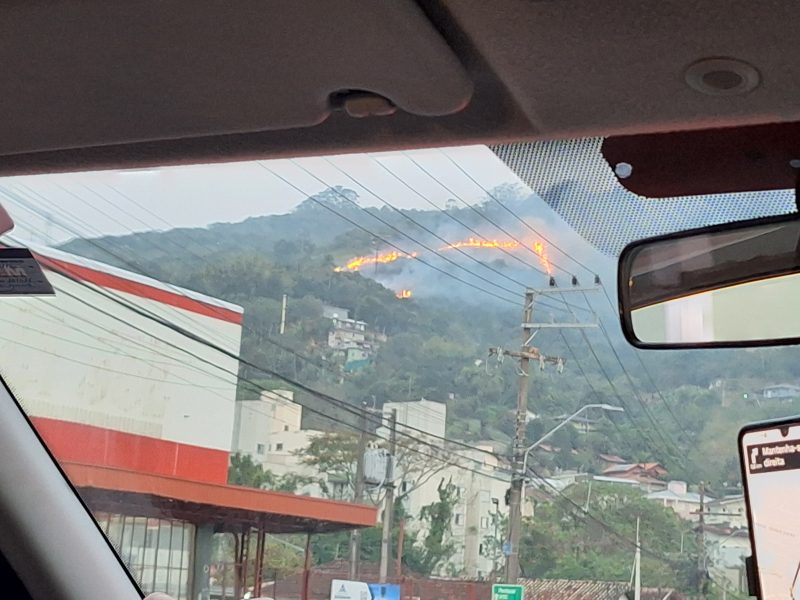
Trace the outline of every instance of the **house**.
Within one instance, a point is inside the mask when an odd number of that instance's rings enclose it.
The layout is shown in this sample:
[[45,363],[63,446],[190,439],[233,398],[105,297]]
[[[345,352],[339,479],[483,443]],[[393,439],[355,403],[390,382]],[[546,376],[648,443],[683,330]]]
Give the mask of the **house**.
[[643,485],[654,486],[658,486],[663,485],[663,477],[669,473],[660,463],[654,462],[647,463],[630,463],[614,464],[604,469],[601,473],[602,476],[612,477],[618,479],[626,479],[638,482]]
[[349,310],[344,308],[343,308],[327,304],[323,306],[323,317],[329,319],[349,319]]
[[785,383],[764,387],[760,392],[761,397],[766,400],[772,400],[791,401],[797,398],[800,398],[800,386]]
[[680,481],[670,481],[667,485],[667,489],[647,494],[646,498],[650,500],[659,502],[665,507],[671,508],[677,515],[686,520],[695,521],[699,519],[699,512],[702,502],[706,500],[710,501],[714,499],[707,496],[702,501],[700,494],[689,492],[686,482]]
[[631,479],[616,477],[612,477],[600,475],[592,475],[592,481],[603,484],[610,484],[622,486],[627,486],[642,490],[647,493],[663,490],[666,486],[666,482],[659,480],[652,480],[640,481],[635,479]]
[[744,527],[740,528],[712,525],[705,525],[704,530],[704,542],[708,558],[709,572],[713,579],[728,589],[738,592],[746,597],[747,585],[745,565],[745,558],[751,554],[751,549],[748,529]]
[[367,344],[366,336],[367,328],[367,323],[363,321],[346,318],[341,318],[335,317],[331,319],[333,326],[328,336],[328,346],[335,350],[345,350],[352,347],[361,347]]
[[[540,598],[550,600],[626,600],[630,595],[632,599],[631,587],[628,582],[617,582],[551,579],[520,579],[519,583],[523,585],[525,598]],[[684,596],[673,589],[665,588],[641,588],[641,600],[686,600]]]
[[744,496],[741,493],[736,495],[728,496],[708,502],[705,508],[705,522],[714,525],[723,525],[737,529],[743,529],[747,527],[747,520]]
[[625,459],[617,455],[611,454],[598,454],[599,461],[603,464],[603,468],[607,468],[616,465],[624,464],[630,462]]

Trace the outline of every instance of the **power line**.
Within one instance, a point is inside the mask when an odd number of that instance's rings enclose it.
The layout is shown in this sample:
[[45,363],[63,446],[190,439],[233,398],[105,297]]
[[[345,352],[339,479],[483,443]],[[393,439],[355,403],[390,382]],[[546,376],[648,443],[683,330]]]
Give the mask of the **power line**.
[[[464,200],[449,187],[443,183],[410,155],[407,153],[403,154],[431,179],[439,185],[449,193],[455,196],[468,208],[490,223],[496,228],[513,239],[517,239],[506,229],[475,207]],[[572,275],[572,273],[551,260],[550,263],[568,275]],[[526,249],[538,257],[536,251],[524,244],[522,244]]]
[[635,421],[628,405],[623,398],[598,356],[585,331],[581,329],[580,332],[586,345],[599,367],[601,372],[609,384],[615,396],[625,410],[626,416],[646,445],[654,449],[658,447],[653,438],[645,435],[643,430],[641,430]]
[[[187,330],[148,310],[130,303],[113,293],[93,286],[56,267],[48,267],[67,278],[147,319],[151,320],[170,330],[199,343],[241,363],[272,376],[319,399],[329,403],[351,414],[360,416],[360,412],[355,407],[344,401],[314,389],[279,373],[272,369],[258,365],[226,349]],[[139,328],[71,293],[64,291],[65,294],[113,319],[126,324],[130,327],[165,343],[223,371],[227,370],[213,362],[190,352],[180,346]],[[436,435],[406,424],[405,427],[425,436],[486,454],[498,459],[502,457],[493,452],[475,447],[460,441]],[[439,447],[410,434],[403,434],[413,440],[438,449]],[[259,387],[251,381],[244,379],[253,386]],[[310,407],[305,407],[314,412],[320,412]]]
[[[524,288],[529,287],[525,283],[511,277],[467,253],[416,220],[408,215],[406,211],[399,209],[373,190],[369,188],[339,167],[329,159],[325,159],[328,163],[382,203],[417,226],[480,265],[492,271],[510,281]],[[440,212],[469,230],[483,240],[488,241],[485,236],[476,230],[442,209],[406,182],[376,158],[369,157],[377,164],[406,187]],[[539,273],[546,274],[541,268],[526,262],[501,246],[496,247],[500,251]],[[385,224],[387,223],[364,208],[343,196],[347,200],[355,206]],[[523,241],[511,235],[507,234],[520,247],[530,250]],[[324,185],[329,185],[304,167],[296,165]],[[552,310],[560,310],[560,308],[548,303],[541,303]],[[572,305],[577,310],[585,311],[583,307]],[[532,251],[538,260],[542,260],[539,255]],[[516,294],[518,292],[501,288]],[[413,238],[403,233],[406,237]],[[440,254],[434,251],[440,258]],[[459,197],[462,202],[467,203]]]
[[[322,370],[329,372],[337,377],[341,377],[342,373],[307,356],[278,342],[272,338],[254,330],[242,322],[242,329],[258,335],[259,339],[281,349]],[[92,239],[83,238],[83,241],[106,253],[135,271],[143,275],[148,276],[139,263],[133,263]],[[189,297],[184,290],[167,282],[162,282],[174,292],[185,297]],[[66,231],[75,235],[80,235],[75,231],[70,229],[62,223],[58,225]],[[181,320],[186,321],[186,317],[181,313],[172,307],[168,307],[180,316]],[[196,254],[192,254],[199,260],[211,266],[205,258]],[[221,309],[213,305],[208,306],[216,313],[221,315]],[[92,205],[88,204],[93,209],[110,218],[108,214]],[[203,327],[207,333],[219,336],[219,332],[213,332]],[[25,207],[35,214],[43,215],[37,212],[35,208]],[[227,338],[230,343],[240,343],[232,338]],[[182,251],[188,250],[173,242]],[[104,198],[100,193],[95,192],[99,197]],[[104,199],[110,204],[114,205],[108,199]],[[20,199],[11,198],[19,203]],[[78,198],[72,192],[67,192]],[[3,189],[7,195],[8,190]],[[143,225],[148,225],[140,220]],[[124,225],[116,221],[123,227]],[[129,231],[134,232],[128,228]]]
[[[347,173],[329,159],[324,159],[335,169],[347,177],[357,185],[369,193],[390,209],[404,218],[417,227],[444,243],[472,261],[511,282],[523,288],[528,285],[516,279],[481,261],[446,239],[442,237],[435,232],[386,200],[353,176]],[[310,171],[299,165],[297,165],[302,169],[311,175]]]
[[[270,369],[256,365],[214,344],[206,343],[217,350],[235,358],[241,363],[265,372],[309,393],[327,401],[337,403],[340,408],[352,413],[354,408],[345,402],[318,392],[284,376]],[[86,284],[73,276],[51,266],[50,268],[75,281],[86,287],[124,306],[141,314],[146,313],[147,317],[157,321],[175,330],[183,329],[166,321],[162,322],[162,318],[148,310],[132,306],[116,294],[107,291],[103,292]],[[446,442],[462,446],[471,450],[475,449],[465,443],[433,435],[425,431],[406,425],[406,427],[428,436],[441,439]],[[190,332],[182,331],[191,338],[203,339]],[[499,458],[496,454],[481,449],[481,451]]]
[[481,184],[459,164],[451,156],[439,150],[448,160],[491,198],[516,219],[521,222],[524,226],[543,239],[550,245],[558,250],[573,262],[586,270],[593,275],[597,273],[556,245],[513,211],[506,206]]
[[[371,212],[365,211],[374,219],[401,235],[405,237],[413,243],[427,250],[436,256],[470,275],[511,294],[517,294],[518,290],[507,288],[471,271],[467,268],[450,259],[431,247],[413,237],[392,224]],[[304,167],[293,163],[308,174],[335,193],[344,200],[359,209],[363,208],[358,205],[358,204],[317,176]],[[482,263],[462,251],[463,254],[482,265]],[[448,244],[450,243],[442,238],[437,238]]]
[[[574,362],[580,373],[595,397],[599,398],[599,392],[591,381],[572,347],[563,331],[559,331],[561,337],[571,358],[571,362]],[[609,420],[619,436],[620,441],[624,440],[629,450],[634,451],[635,448],[613,418]],[[635,423],[632,424],[636,427]]]
[[[645,374],[667,412],[678,427],[678,432],[683,436],[685,444],[691,442],[685,436],[685,430],[688,429],[686,425],[680,422],[658,387],[652,375],[644,362],[638,352],[634,353]],[[615,310],[614,304],[606,288],[601,284],[602,291],[611,309]]]
[[[58,269],[52,269],[71,280],[97,293],[143,317],[152,320],[169,329],[225,355],[247,364],[249,362],[234,354],[164,319],[128,303],[114,295],[110,295],[81,281]],[[177,349],[200,361],[215,367],[256,388],[261,387],[254,382],[190,351],[186,348],[168,341],[129,322],[124,320],[61,288],[62,293],[91,308],[138,331],[156,339],[167,345]],[[331,402],[338,407],[353,414],[352,407],[339,400],[294,381],[272,370],[249,363],[250,366],[267,373],[321,400]],[[302,407],[312,413],[360,432],[357,426],[332,416],[307,404]],[[497,458],[495,454],[456,441],[438,437],[406,424],[407,429],[418,431],[432,438],[442,439],[447,442],[464,446],[469,449],[489,454]],[[438,446],[411,434],[402,434],[417,444],[430,447],[438,451],[444,451]],[[416,452],[424,457],[442,460],[441,458],[431,454],[422,452],[415,448],[398,444],[409,451]],[[478,460],[467,457],[461,457],[482,467],[498,469]],[[479,474],[491,477],[491,475],[472,469],[467,469]],[[372,420],[372,425],[380,425],[381,421]]]
[[[594,522],[610,534],[634,548],[637,546],[636,542],[628,538],[613,527],[594,515],[557,488],[548,480],[537,472],[532,466],[528,465],[528,470],[536,477],[546,485],[553,490],[556,496],[563,499],[574,508],[571,511],[573,515],[578,516],[584,520],[588,519]],[[665,562],[674,568],[678,568],[678,565],[672,561],[665,555],[661,555],[653,551],[646,548],[640,543],[639,546],[643,554],[647,554],[657,560]],[[553,498],[552,493],[548,494]]]
[[[505,302],[516,305],[515,301],[480,287],[426,261],[418,256],[414,256],[402,248],[369,230],[355,221],[337,211],[323,202],[321,202],[312,196],[306,196],[319,206],[323,208],[371,236],[381,241],[387,245],[442,274],[470,287]],[[301,189],[274,171],[259,162],[258,164],[264,169],[300,193],[306,195]]]

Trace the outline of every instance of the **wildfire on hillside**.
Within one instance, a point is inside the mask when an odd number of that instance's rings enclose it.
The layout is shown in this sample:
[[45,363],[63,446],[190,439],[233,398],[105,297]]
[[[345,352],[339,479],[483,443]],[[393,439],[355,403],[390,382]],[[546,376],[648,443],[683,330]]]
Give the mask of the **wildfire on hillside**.
[[348,261],[344,267],[335,267],[334,272],[359,271],[362,267],[371,265],[391,263],[401,259],[411,259],[417,256],[416,252],[409,254],[397,251],[392,251],[387,253],[365,256],[356,257]]
[[412,290],[408,289],[403,289],[401,290],[400,290],[395,294],[398,299],[408,299],[412,298],[413,294]]
[[[503,240],[474,238],[470,237],[465,240],[457,241],[440,248],[439,252],[460,249],[485,249],[489,250],[516,251],[522,249],[532,250],[538,257],[541,265],[548,275],[552,275],[552,266],[545,245],[540,241],[533,242],[529,247],[518,240]],[[384,254],[368,255],[356,257],[347,262],[344,266],[336,267],[334,272],[355,272],[366,266],[391,263],[401,259],[412,259],[418,256],[418,252],[408,253],[397,251],[392,251]]]
[[511,249],[515,249],[521,246],[520,242],[516,241],[505,241],[478,239],[470,237],[466,240],[455,242],[439,249],[442,251],[463,248],[483,248],[490,249],[494,248]]

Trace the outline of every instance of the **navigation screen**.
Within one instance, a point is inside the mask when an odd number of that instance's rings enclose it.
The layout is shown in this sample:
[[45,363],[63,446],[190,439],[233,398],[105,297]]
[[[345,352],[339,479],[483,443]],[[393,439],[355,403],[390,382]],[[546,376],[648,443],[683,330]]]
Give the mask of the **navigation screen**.
[[797,507],[797,500],[800,496],[800,427],[794,426],[781,433],[780,429],[747,432],[743,438],[743,444],[748,486],[748,501],[752,518],[751,525],[755,542],[755,550],[763,600],[800,600],[800,512]]

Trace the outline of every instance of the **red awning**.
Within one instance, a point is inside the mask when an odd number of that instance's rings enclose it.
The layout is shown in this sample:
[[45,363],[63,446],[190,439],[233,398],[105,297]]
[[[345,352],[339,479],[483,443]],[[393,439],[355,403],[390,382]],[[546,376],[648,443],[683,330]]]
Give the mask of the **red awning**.
[[135,516],[174,518],[198,524],[214,524],[219,531],[241,531],[242,527],[262,528],[271,533],[328,532],[374,526],[377,521],[377,508],[324,499],[236,486],[205,483],[106,467],[66,462],[60,464],[82,498],[93,511],[111,512]]

